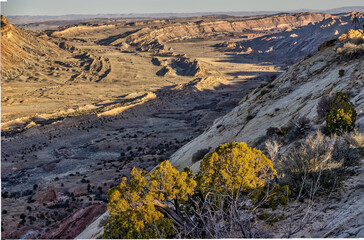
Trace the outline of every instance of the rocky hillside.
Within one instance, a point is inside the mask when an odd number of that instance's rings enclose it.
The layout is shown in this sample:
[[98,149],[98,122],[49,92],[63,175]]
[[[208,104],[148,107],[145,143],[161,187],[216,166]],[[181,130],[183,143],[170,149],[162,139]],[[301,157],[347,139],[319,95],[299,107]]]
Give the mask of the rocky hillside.
[[[15,27],[3,16],[1,16],[1,69],[3,80],[7,81],[11,81],[22,75],[29,75],[33,71],[37,77],[38,75],[46,70],[53,71],[50,75],[60,75],[65,76],[70,74],[70,72],[75,72],[67,80],[74,82],[91,81],[98,82],[107,77],[111,70],[109,59],[94,55],[89,52],[68,45],[63,41],[54,41],[45,34],[37,34],[34,32],[22,30]],[[59,74],[53,72],[59,71]]]
[[[341,35],[336,43],[333,41],[322,44],[316,54],[302,60],[271,83],[256,90],[242,100],[239,106],[225,116],[215,121],[214,125],[197,138],[190,142],[173,154],[170,161],[180,170],[189,165],[194,172],[198,172],[200,168],[200,160],[206,152],[210,151],[220,144],[233,141],[246,142],[251,146],[255,146],[261,149],[263,141],[267,138],[269,128],[278,128],[287,127],[302,117],[307,117],[311,126],[311,131],[322,128],[325,124],[324,120],[318,117],[317,108],[319,101],[325,96],[332,96],[337,92],[347,92],[358,113],[356,125],[360,132],[364,131],[364,32],[360,30],[356,31],[350,30],[347,34]],[[315,216],[305,227],[295,233],[294,237],[364,237],[363,209],[361,205],[364,201],[362,176],[364,172],[364,158],[352,177],[345,181],[340,191],[329,197],[322,196],[315,200],[311,216]],[[292,216],[280,224],[285,226],[299,224],[291,219],[299,219],[304,209],[294,208],[297,209],[285,214]],[[275,226],[274,237],[281,237],[285,229]]]
[[[218,36],[222,36],[226,34],[240,33],[249,31],[258,35],[260,31],[281,31],[287,29],[291,29],[295,27],[305,26],[311,23],[319,22],[332,16],[328,14],[306,13],[300,13],[298,14],[283,14],[265,17],[244,18],[227,20],[219,20],[221,21],[205,19],[199,21],[184,23],[180,22],[153,27],[143,27],[135,31],[131,31],[127,33],[109,37],[98,42],[105,45],[123,46],[128,45],[137,46],[144,50],[152,48],[162,49],[164,43],[171,41]],[[56,32],[57,36],[62,36],[62,33]]]
[[328,17],[321,21],[316,23],[312,23],[307,25],[287,30],[280,33],[270,34],[250,40],[234,42],[225,42],[216,46],[225,50],[260,57],[267,61],[278,60],[282,62],[293,63],[302,57],[316,52],[318,47],[322,42],[334,39],[348,31],[351,28],[352,14],[337,15]]
[[[351,31],[347,34],[341,36],[339,42],[340,47],[335,50],[335,43],[327,43],[322,45],[321,50],[311,57],[307,57],[293,66],[285,73],[269,84],[254,91],[242,100],[239,106],[225,116],[215,121],[213,126],[207,130],[201,135],[177,151],[169,160],[180,170],[187,166],[192,166],[196,172],[199,167],[199,162],[192,163],[193,155],[203,149],[213,149],[221,143],[236,141],[242,141],[252,145],[258,144],[260,139],[266,135],[268,127],[282,127],[288,124],[292,120],[306,116],[316,128],[320,126],[325,122],[317,122],[317,104],[322,97],[332,95],[339,91],[348,92],[358,112],[356,125],[363,130],[364,126],[364,63],[363,44],[358,44],[356,51],[349,40],[355,38],[364,39],[363,31]],[[341,77],[339,73],[341,69],[344,73]]]
[[[340,91],[347,92],[358,113],[356,125],[360,131],[364,131],[364,31],[351,31],[339,37],[337,43],[330,41],[322,44],[315,55],[306,57],[292,67],[286,72],[272,82],[255,90],[241,101],[239,105],[228,114],[216,120],[211,128],[181,148],[171,156],[170,161],[177,169],[181,170],[188,165],[195,173],[199,171],[200,160],[204,154],[220,144],[235,141],[247,142],[251,146],[258,146],[266,139],[267,129],[273,127],[280,128],[288,125],[304,116],[309,119],[312,131],[322,128],[326,122],[318,118],[317,109],[318,102],[325,96],[330,96]],[[340,192],[330,198],[319,199],[311,210],[314,216],[322,216],[309,223],[295,237],[363,237],[363,208],[360,207],[364,200],[362,192],[363,184],[362,178],[364,171],[362,160],[362,165],[357,168],[355,174],[350,179],[346,180]],[[80,234],[77,238],[94,238],[101,235],[103,231],[100,223],[107,219],[107,212]],[[300,219],[304,210],[298,207],[286,214],[294,217],[287,218],[283,225],[274,227],[276,235],[271,237],[281,237],[280,233],[285,231],[284,226],[291,224],[292,219]]]
[[1,16],[1,67],[2,77],[10,78],[17,75],[28,67],[38,64],[41,59],[45,59],[50,56],[58,55],[58,47],[52,43],[46,40],[41,37],[36,36],[32,33],[20,30],[16,28],[11,24],[7,20],[2,14]]

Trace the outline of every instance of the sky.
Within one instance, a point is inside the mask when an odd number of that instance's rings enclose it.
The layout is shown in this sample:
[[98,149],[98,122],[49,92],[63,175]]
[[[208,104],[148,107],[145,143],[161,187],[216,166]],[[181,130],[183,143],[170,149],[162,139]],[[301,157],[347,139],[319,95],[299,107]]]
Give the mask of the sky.
[[236,11],[285,11],[303,9],[326,10],[346,6],[364,6],[364,0],[7,0],[7,2],[1,2],[1,13],[6,16],[17,15],[53,15],[80,14],[135,13],[164,13],[169,12],[178,13]]

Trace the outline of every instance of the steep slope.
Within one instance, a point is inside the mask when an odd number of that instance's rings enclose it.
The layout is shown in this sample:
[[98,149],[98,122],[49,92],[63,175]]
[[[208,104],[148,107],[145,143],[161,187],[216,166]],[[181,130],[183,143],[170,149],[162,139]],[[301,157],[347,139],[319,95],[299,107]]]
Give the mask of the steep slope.
[[[331,95],[339,91],[344,91],[349,93],[358,113],[356,124],[360,130],[364,130],[364,31],[351,31],[339,37],[336,50],[335,43],[329,41],[321,45],[319,51],[311,57],[306,57],[268,85],[254,91],[242,100],[239,105],[228,114],[221,118],[216,120],[211,128],[207,129],[204,133],[181,148],[171,156],[170,161],[177,169],[181,170],[186,166],[190,166],[195,173],[199,170],[199,161],[193,162],[194,155],[215,148],[218,144],[234,141],[243,141],[254,147],[265,137],[268,127],[281,127],[287,125],[291,119],[296,119],[302,116],[307,116],[315,127],[319,127],[325,123],[318,121],[316,108],[319,101],[323,96]],[[364,197],[361,190],[363,185],[364,161],[362,161],[362,166],[357,169],[358,174],[350,178],[342,188],[341,200],[331,199],[316,204],[312,210],[314,214],[320,216],[319,220],[309,223],[299,237],[363,237],[364,231],[362,227],[363,219],[363,210],[360,206],[364,203]],[[105,213],[79,235],[76,239],[95,238],[102,236],[103,230],[100,223],[106,220],[109,213]],[[288,218],[284,224],[279,224],[277,234],[280,230],[284,233],[292,218]],[[300,209],[294,209],[293,216],[300,219],[304,210]],[[344,69],[344,75],[339,75],[339,71]],[[275,235],[276,239],[282,235]]]
[[[4,80],[13,80],[27,69],[31,69],[38,73],[43,72],[48,68],[55,72],[55,69],[61,69],[60,75],[68,75],[71,67],[75,73],[68,79],[73,82],[82,81],[92,81],[97,82],[105,78],[110,71],[111,66],[109,60],[74,47],[68,45],[62,41],[53,43],[45,34],[37,36],[34,32],[23,31],[15,27],[3,16],[1,16],[1,66],[2,76]],[[31,71],[27,71],[28,76]]]
[[2,76],[8,78],[14,77],[24,70],[25,68],[36,65],[40,60],[42,58],[49,56],[57,56],[58,47],[54,44],[34,35],[34,34],[20,30],[16,28],[11,24],[7,20],[2,14],[1,17],[1,66]]
[[[244,19],[222,20],[218,21],[206,19],[200,21],[184,23],[178,23],[180,22],[153,27],[146,27],[123,34],[109,37],[100,41],[99,44],[121,46],[126,44],[143,48],[141,49],[159,48],[163,48],[163,44],[169,41],[191,39],[205,37],[211,37],[223,34],[236,33],[243,33],[247,31],[253,32],[266,31],[280,31],[296,27],[308,25],[308,24],[318,22],[330,17],[331,15],[327,14],[307,13],[301,13],[297,14],[283,14],[265,17],[259,17]],[[61,35],[61,33],[53,33],[56,34]]]
[[[253,145],[265,136],[269,127],[281,127],[287,125],[291,119],[296,119],[302,116],[308,117],[313,125],[320,126],[323,122],[316,123],[317,116],[316,107],[322,96],[331,95],[339,91],[349,92],[353,103],[358,111],[358,115],[356,124],[360,129],[364,129],[364,81],[364,63],[363,44],[355,45],[356,49],[348,41],[354,38],[364,39],[364,31],[351,31],[340,38],[339,43],[340,47],[336,50],[333,42],[324,44],[320,48],[321,50],[311,57],[303,59],[267,86],[256,90],[242,100],[239,106],[222,118],[216,120],[213,126],[207,130],[201,135],[177,151],[170,159],[174,166],[181,170],[186,166],[192,166],[196,172],[199,168],[199,163],[192,163],[192,156],[202,149],[212,149],[222,143],[234,141],[243,141]],[[344,69],[344,76],[340,77],[339,71]]]
[[259,57],[272,61],[272,59],[284,62],[293,63],[300,58],[309,54],[312,54],[316,52],[318,47],[322,42],[334,39],[346,32],[351,28],[351,24],[352,14],[335,15],[316,23],[312,23],[305,26],[291,29],[280,33],[270,34],[250,40],[234,42],[224,42],[216,46],[226,50]]
[[[304,116],[308,118],[313,129],[319,129],[326,123],[318,118],[317,109],[318,103],[323,96],[331,96],[340,91],[347,92],[358,113],[356,123],[359,131],[364,132],[364,30],[351,30],[346,34],[342,35],[336,42],[330,41],[321,45],[317,54],[311,57],[307,57],[292,67],[285,73],[268,85],[256,90],[242,100],[239,106],[225,116],[215,121],[213,126],[207,130],[201,135],[181,148],[169,159],[177,169],[181,170],[186,166],[190,166],[195,173],[199,171],[200,161],[195,157],[204,151],[213,149],[218,145],[226,142],[239,141],[247,142],[251,146],[261,147],[270,127],[288,127],[292,121]],[[340,186],[340,190],[328,196],[321,196],[314,200],[313,206],[310,212],[310,216],[314,216],[303,228],[297,231],[293,237],[364,237],[364,209],[362,205],[364,201],[363,186],[364,158],[359,166],[355,168],[355,173]],[[274,238],[282,237],[287,230],[287,226],[300,224],[298,219],[302,218],[305,210],[300,203],[301,207],[288,209],[285,215],[290,217],[273,226],[270,232]]]

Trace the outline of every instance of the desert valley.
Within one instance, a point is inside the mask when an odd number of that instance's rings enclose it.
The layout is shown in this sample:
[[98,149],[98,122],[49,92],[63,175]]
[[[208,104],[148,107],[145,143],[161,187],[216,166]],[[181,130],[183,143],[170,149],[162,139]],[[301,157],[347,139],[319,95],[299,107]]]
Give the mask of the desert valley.
[[[337,50],[353,39],[364,39],[364,32],[360,30],[350,32],[353,13],[333,14],[304,12],[256,16],[236,17],[225,15],[151,19],[91,19],[40,31],[35,24],[14,25],[1,15],[1,120],[2,142],[1,146],[2,238],[40,238],[44,239],[93,238],[102,236],[102,223],[107,217],[107,191],[121,182],[124,176],[129,177],[134,166],[149,172],[166,158],[180,171],[188,165],[195,174],[199,171],[201,158],[220,144],[235,141],[247,142],[251,146],[265,151],[262,137],[266,137],[268,128],[282,128],[304,116],[312,122],[307,135],[323,127],[324,123],[317,116],[316,107],[322,97],[340,91],[347,92],[357,112],[356,127],[361,132],[364,128],[364,55],[362,50],[344,59]],[[307,227],[291,234],[295,237],[364,237],[363,164],[351,168],[350,178],[329,203],[323,197],[311,212],[317,213],[324,210],[328,213],[320,219],[320,223],[307,223]],[[275,225],[269,237],[280,237],[285,234],[283,227]],[[284,221],[300,218],[300,214],[291,209]],[[288,149],[293,141],[283,143]],[[363,145],[358,154],[363,159]]]

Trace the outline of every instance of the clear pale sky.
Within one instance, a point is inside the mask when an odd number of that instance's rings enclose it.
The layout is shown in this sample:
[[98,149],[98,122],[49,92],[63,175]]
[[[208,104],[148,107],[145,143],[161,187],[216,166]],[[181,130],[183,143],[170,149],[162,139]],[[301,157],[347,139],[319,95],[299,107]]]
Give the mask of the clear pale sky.
[[303,9],[311,9],[320,10],[336,8],[346,6],[364,6],[364,0],[9,0],[1,3],[1,13],[7,16],[12,15],[59,15],[72,14],[125,13],[163,13],[168,12],[179,13],[202,12],[231,11],[283,11]]

